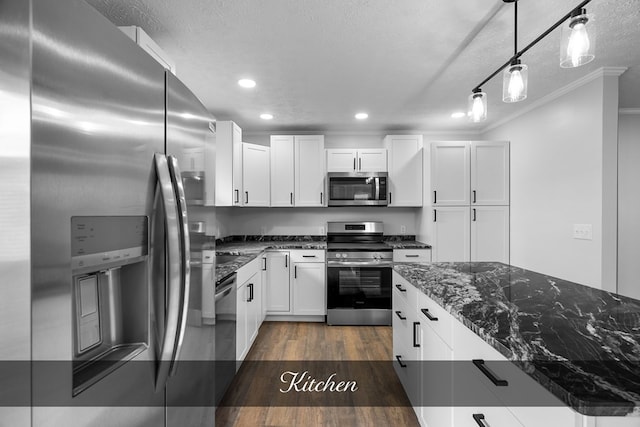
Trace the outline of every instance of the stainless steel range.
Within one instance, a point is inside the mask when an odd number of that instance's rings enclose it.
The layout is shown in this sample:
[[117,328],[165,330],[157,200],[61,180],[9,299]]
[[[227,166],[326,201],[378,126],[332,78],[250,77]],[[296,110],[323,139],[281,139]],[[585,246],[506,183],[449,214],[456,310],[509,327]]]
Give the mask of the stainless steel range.
[[329,222],[327,228],[327,324],[332,325],[391,325],[391,298],[392,248],[383,242],[383,222]]

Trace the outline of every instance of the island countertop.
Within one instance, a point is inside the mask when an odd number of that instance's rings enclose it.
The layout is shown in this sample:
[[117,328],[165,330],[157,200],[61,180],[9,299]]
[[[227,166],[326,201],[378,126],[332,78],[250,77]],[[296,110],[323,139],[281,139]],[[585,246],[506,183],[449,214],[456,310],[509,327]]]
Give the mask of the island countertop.
[[479,263],[447,263],[395,264],[394,270],[441,306],[507,358],[515,362],[526,362],[530,376],[579,413],[596,416],[613,415],[640,416],[640,301],[630,298],[501,263]]

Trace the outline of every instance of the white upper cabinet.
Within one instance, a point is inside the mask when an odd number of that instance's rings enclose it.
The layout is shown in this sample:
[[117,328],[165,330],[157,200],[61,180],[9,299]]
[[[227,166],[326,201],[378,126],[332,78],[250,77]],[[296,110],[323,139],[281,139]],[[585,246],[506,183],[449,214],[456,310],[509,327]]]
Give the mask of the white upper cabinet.
[[384,148],[375,148],[371,149],[358,149],[358,172],[387,172],[387,150]]
[[509,250],[510,246],[509,241],[509,206],[473,206],[471,209],[471,261],[484,261],[509,263]]
[[238,125],[231,121],[218,121],[216,124],[216,147],[215,194],[216,206],[242,206],[244,198],[241,193],[243,188],[242,181],[242,130]]
[[470,205],[470,144],[466,141],[460,142],[431,142],[431,181],[432,187],[431,196],[433,205],[451,206],[458,205]]
[[294,200],[295,206],[314,207],[322,207],[326,205],[325,188],[325,160],[324,139],[324,135],[304,135],[302,136],[294,136],[294,153],[295,157],[294,166],[295,171],[294,182],[295,189]]
[[243,206],[268,207],[270,204],[270,176],[269,172],[270,166],[270,148],[265,146],[246,143],[242,143],[242,150],[243,176]]
[[387,150],[384,148],[373,148],[369,149],[327,149],[327,172],[387,172]]
[[271,207],[290,207],[294,206],[294,195],[295,191],[294,180],[295,171],[294,162],[294,136],[282,135],[272,135],[270,138],[270,145],[271,151],[270,158],[271,190]]
[[118,28],[141,47],[146,52],[165,68],[172,72],[175,76],[176,70],[175,62],[169,58],[169,57],[147,34],[141,27],[135,26],[120,26]]
[[389,207],[421,207],[423,203],[423,140],[422,135],[390,135],[385,137],[384,141],[388,152],[389,196],[388,194]]
[[356,172],[357,168],[357,150],[353,149],[327,149],[327,172]]
[[509,205],[510,146],[508,142],[500,141],[473,141],[471,145],[471,204],[478,205]]

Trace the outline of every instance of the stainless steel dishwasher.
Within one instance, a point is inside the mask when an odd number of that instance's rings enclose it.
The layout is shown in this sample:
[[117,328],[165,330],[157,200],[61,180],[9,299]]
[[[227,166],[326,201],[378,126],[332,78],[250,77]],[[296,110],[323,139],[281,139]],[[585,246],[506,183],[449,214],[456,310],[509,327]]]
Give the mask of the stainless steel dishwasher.
[[215,299],[215,324],[216,388],[216,406],[218,406],[235,375],[236,371],[236,319],[237,315],[236,302],[237,289],[236,280],[236,273],[234,273],[216,286]]

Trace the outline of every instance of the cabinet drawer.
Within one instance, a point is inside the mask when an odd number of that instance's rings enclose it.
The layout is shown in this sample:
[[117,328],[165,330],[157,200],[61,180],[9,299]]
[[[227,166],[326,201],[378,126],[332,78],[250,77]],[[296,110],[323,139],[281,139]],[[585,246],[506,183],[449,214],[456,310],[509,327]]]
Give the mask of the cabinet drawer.
[[236,280],[238,285],[239,286],[243,284],[257,272],[261,269],[262,262],[262,258],[261,254],[242,267],[237,271],[237,276]]
[[392,277],[392,295],[393,299],[397,299],[404,302],[408,310],[415,310],[417,303],[416,299],[417,289],[411,284],[396,272],[393,272]]
[[433,329],[438,336],[444,341],[449,348],[453,348],[453,321],[455,320],[450,313],[449,313],[437,303],[429,297],[423,293],[418,291],[417,293],[418,315],[420,322]]
[[290,253],[291,260],[293,263],[310,262],[325,262],[325,250],[291,250]]
[[393,262],[431,262],[431,249],[395,249],[393,252]]

